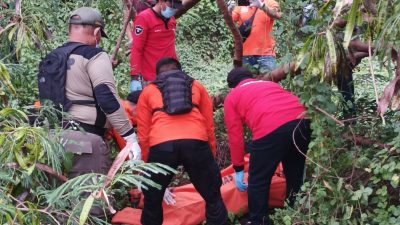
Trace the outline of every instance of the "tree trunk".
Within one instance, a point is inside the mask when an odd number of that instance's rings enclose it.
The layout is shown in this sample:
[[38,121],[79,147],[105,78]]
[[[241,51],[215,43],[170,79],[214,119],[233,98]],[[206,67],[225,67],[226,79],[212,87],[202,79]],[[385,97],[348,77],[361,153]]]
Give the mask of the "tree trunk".
[[235,67],[239,67],[242,66],[243,46],[242,38],[237,27],[235,25],[224,0],[217,0],[217,5],[221,12],[222,12],[225,22],[232,33],[234,38],[234,44],[235,48],[234,53],[234,58],[233,63]]

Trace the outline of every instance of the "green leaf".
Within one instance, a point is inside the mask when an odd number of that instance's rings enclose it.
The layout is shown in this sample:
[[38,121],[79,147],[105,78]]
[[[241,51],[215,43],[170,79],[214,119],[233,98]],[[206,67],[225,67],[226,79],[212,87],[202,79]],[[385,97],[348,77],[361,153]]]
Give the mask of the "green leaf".
[[81,212],[79,219],[79,225],[84,225],[86,221],[89,214],[89,213],[94,201],[94,197],[92,194],[86,199]]
[[8,117],[13,117],[19,119],[25,119],[23,120],[28,121],[28,117],[27,116],[23,111],[11,108],[6,108],[0,111],[0,116],[3,117],[7,118]]
[[7,69],[4,64],[0,63],[0,82],[2,82],[6,88],[8,88],[12,93],[12,94],[16,95],[16,92],[10,80],[11,80],[10,74],[9,73]]
[[6,139],[6,136],[5,135],[1,135],[0,138],[0,146],[4,146],[3,145]]
[[345,30],[343,45],[344,48],[347,49],[351,40],[352,36],[356,21],[356,19],[358,12],[360,0],[354,0],[349,14]]
[[297,56],[296,65],[296,69],[294,70],[298,70],[298,69],[306,60],[304,59],[307,59],[309,54],[307,53],[308,51],[308,49],[313,39],[313,36],[310,36],[307,40]]
[[335,44],[334,38],[330,30],[328,29],[326,32],[326,37],[329,50],[329,53],[332,72],[334,74],[336,74],[337,62],[337,58]]
[[12,40],[15,33],[17,29],[17,26],[14,26],[10,31],[8,35],[9,42],[10,41]]
[[21,168],[26,169],[28,169],[27,161],[29,161],[23,157],[22,152],[22,146],[24,145],[26,138],[26,133],[22,132],[18,133],[17,133],[15,138],[17,142],[13,149],[14,155],[16,160]]
[[395,174],[394,174],[391,179],[391,182],[390,182],[393,187],[393,188],[397,188],[399,184],[399,175]]

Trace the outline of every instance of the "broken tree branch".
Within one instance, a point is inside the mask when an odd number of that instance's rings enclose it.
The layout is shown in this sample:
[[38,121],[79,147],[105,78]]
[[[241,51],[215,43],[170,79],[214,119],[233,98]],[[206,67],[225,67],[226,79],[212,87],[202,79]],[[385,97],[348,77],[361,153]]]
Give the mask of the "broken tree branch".
[[313,105],[314,108],[318,111],[327,116],[337,123],[339,125],[342,127],[346,125],[341,121],[339,120],[335,117],[324,110],[320,108],[317,106]]
[[287,74],[295,74],[300,71],[299,69],[296,71],[296,62],[291,62],[286,64],[285,64],[264,75],[262,75],[259,79],[268,81],[279,82],[284,79],[286,78]]
[[[124,22],[123,27],[119,36],[113,53],[111,57],[111,61],[113,62],[113,66],[116,67],[117,64],[116,59],[122,41],[125,35],[126,30],[129,23],[132,18],[132,14],[136,14],[136,10],[133,6],[133,4],[129,1],[124,1],[124,3],[128,10],[128,16],[125,16],[124,18]],[[115,65],[114,63],[115,61]]]
[[233,20],[224,0],[217,0],[217,5],[223,15],[223,17],[234,38],[234,44],[235,48],[234,55],[234,59],[233,63],[235,67],[239,67],[242,66],[243,46],[242,38],[240,34],[238,29],[233,21]]
[[[69,181],[68,180],[68,178],[60,174],[59,174],[50,167],[44,164],[38,163],[36,163],[35,166],[35,168],[41,171],[45,172],[50,175],[54,177],[63,182]],[[7,166],[11,168],[18,168],[20,167],[19,164],[15,163],[8,163]]]
[[353,136],[352,134],[346,133],[341,136],[346,140],[353,141],[357,144],[365,146],[368,146],[375,145],[381,148],[390,148],[390,146],[386,144],[374,141],[368,138],[360,136]]

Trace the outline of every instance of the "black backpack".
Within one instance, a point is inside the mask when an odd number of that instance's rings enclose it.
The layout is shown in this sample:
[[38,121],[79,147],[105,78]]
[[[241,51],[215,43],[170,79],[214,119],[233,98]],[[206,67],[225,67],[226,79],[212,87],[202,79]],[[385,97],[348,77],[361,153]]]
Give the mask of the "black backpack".
[[157,85],[162,95],[163,101],[163,108],[158,108],[153,111],[153,113],[157,111],[162,111],[170,115],[178,115],[187,113],[191,111],[194,105],[192,103],[192,84],[194,80],[193,78],[187,75],[182,71],[173,70],[173,71],[165,72],[158,75],[156,79],[153,83]]
[[89,102],[87,101],[84,102],[80,101],[70,101],[66,96],[66,77],[68,66],[68,60],[71,53],[77,48],[85,44],[79,43],[69,43],[61,46],[55,49],[51,52],[41,61],[39,65],[38,82],[39,94],[39,98],[41,102],[48,100],[52,101],[55,107],[59,110],[68,111],[72,104],[91,104],[95,102],[91,101]]

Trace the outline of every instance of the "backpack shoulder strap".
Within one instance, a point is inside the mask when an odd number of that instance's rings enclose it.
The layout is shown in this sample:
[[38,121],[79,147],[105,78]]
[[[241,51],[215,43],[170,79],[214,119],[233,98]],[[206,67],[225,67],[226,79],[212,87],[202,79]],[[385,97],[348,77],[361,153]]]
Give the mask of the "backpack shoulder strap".
[[86,44],[75,42],[70,42],[72,43],[68,43],[63,45],[56,49],[59,51],[61,51],[68,56],[76,49],[79,47],[86,45]]
[[256,13],[258,10],[258,9],[257,7],[253,14],[248,20],[248,22],[249,20],[251,24],[254,20]]
[[[61,52],[62,51],[65,55],[66,53],[67,59],[71,53],[78,48],[82,46],[86,46],[86,44],[75,42],[70,42],[59,47]],[[93,98],[95,99],[94,101],[90,100],[71,100],[72,105],[73,104],[84,105],[96,104],[97,102],[97,101],[93,92]],[[90,83],[92,88],[92,90],[94,90],[92,81],[91,80],[89,76]]]
[[[183,71],[179,70],[172,70],[174,71],[170,71],[159,74],[156,78],[152,83],[155,84],[163,96],[163,91],[162,91],[166,83],[169,79],[170,78],[180,78],[184,80],[187,86],[191,88],[194,80],[196,80],[195,79],[188,75]],[[156,108],[152,110],[153,115],[154,113],[160,111],[164,111],[164,108]],[[198,105],[194,105],[193,103],[193,106],[198,108]],[[163,102],[164,104],[164,99]]]

